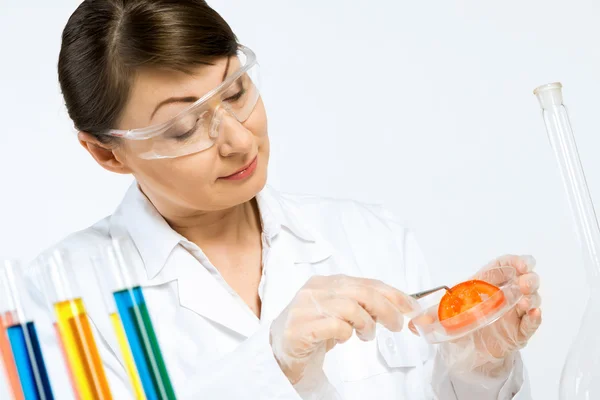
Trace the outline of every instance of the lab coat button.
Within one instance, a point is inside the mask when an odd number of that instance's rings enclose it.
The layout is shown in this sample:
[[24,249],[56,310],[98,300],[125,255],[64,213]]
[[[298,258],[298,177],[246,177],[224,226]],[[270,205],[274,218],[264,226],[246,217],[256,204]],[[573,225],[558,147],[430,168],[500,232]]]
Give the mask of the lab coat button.
[[389,350],[392,354],[395,354],[396,352],[396,345],[394,340],[390,337],[389,336],[386,340],[386,344]]

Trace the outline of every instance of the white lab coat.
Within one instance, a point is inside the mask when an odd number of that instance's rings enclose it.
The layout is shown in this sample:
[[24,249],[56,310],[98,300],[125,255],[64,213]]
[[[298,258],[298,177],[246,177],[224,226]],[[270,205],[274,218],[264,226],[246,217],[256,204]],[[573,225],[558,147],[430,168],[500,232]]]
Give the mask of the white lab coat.
[[[127,233],[133,240],[143,260],[144,292],[171,379],[179,399],[300,399],[277,365],[269,344],[269,325],[312,275],[344,274],[379,279],[407,293],[429,288],[427,268],[414,236],[382,208],[348,201],[282,194],[267,186],[257,197],[263,226],[263,271],[258,293],[262,301],[261,319],[257,318],[222,278],[200,248],[172,230],[134,183],[115,213],[90,228],[67,237],[60,245],[75,252],[105,242],[112,235]],[[498,380],[482,377],[482,387],[450,379],[441,366],[435,362],[435,349],[407,329],[395,334],[378,325],[376,339],[370,342],[362,342],[355,337],[326,354],[324,369],[331,384],[343,399],[437,399],[449,400],[530,399],[527,378],[519,355],[509,376]],[[73,267],[92,323],[114,397],[118,400],[134,399],[118,345],[108,318],[105,302],[90,264],[78,262]],[[48,312],[33,279],[29,282],[32,298],[37,305],[36,318],[56,397],[62,400],[72,397],[70,387],[53,331],[42,314]]]

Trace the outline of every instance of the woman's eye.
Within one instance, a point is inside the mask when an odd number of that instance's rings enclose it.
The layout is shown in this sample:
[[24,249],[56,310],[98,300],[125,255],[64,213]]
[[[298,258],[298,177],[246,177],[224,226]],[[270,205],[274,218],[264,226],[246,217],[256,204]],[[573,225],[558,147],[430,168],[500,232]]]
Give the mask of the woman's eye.
[[178,141],[184,141],[186,140],[194,134],[195,129],[193,129],[181,134],[177,134],[171,137],[174,139]]
[[224,99],[223,101],[228,102],[235,102],[241,99],[246,92],[246,89],[242,87],[238,92]]
[[184,141],[191,137],[196,131],[198,127],[199,123],[199,118],[190,129],[186,129],[182,127],[176,129],[168,136],[172,139],[179,141]]

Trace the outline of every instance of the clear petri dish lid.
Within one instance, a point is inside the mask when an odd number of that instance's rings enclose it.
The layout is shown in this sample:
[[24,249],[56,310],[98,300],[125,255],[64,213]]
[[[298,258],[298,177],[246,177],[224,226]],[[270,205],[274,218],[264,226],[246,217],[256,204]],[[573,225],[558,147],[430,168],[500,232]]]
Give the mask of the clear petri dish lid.
[[442,291],[431,296],[425,301],[429,303],[413,316],[412,322],[419,333],[427,342],[434,344],[455,340],[490,325],[511,310],[523,298],[519,286],[516,270],[511,267],[496,267],[478,275],[475,279],[495,285],[499,290],[471,308],[450,318],[440,320],[440,303],[446,292]]

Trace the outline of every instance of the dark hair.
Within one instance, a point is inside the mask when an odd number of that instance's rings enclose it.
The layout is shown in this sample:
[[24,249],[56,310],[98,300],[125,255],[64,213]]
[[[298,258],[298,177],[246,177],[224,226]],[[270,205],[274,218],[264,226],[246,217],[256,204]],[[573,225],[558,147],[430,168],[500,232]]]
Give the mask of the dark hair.
[[78,130],[88,132],[105,142],[111,137],[99,134],[115,127],[130,93],[132,79],[137,68],[144,66],[188,71],[191,66],[205,64],[211,65],[217,58],[236,55],[237,39],[227,22],[203,0],[85,0],[70,17],[63,32],[61,49],[58,64],[59,81],[69,115]]

